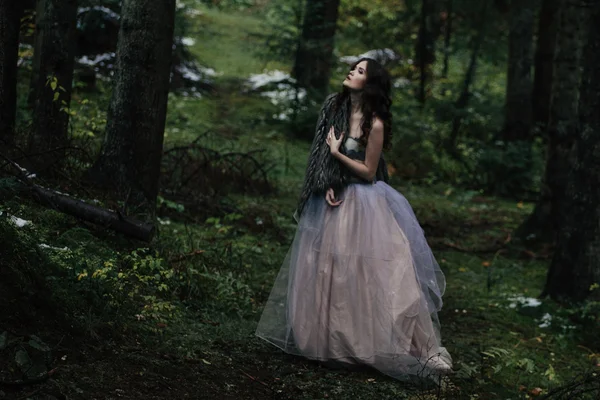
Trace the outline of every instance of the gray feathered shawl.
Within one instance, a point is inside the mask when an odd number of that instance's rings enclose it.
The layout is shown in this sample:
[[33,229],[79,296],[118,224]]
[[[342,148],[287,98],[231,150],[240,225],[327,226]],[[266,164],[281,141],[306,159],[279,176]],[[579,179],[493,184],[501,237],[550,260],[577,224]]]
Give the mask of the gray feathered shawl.
[[[341,95],[336,93],[327,97],[320,111],[317,123],[316,130],[310,152],[302,190],[294,217],[298,221],[305,205],[312,194],[323,194],[332,187],[337,196],[342,189],[350,183],[362,182],[368,183],[350,172],[347,168],[331,155],[329,147],[325,141],[330,127],[334,126],[336,138],[340,137],[341,131],[346,133],[340,151],[350,157],[364,161],[365,157],[364,151],[346,153],[344,143],[348,140],[350,109],[350,97],[344,99],[339,107],[335,108],[337,97]],[[377,171],[376,180],[388,181],[387,168],[382,156]]]

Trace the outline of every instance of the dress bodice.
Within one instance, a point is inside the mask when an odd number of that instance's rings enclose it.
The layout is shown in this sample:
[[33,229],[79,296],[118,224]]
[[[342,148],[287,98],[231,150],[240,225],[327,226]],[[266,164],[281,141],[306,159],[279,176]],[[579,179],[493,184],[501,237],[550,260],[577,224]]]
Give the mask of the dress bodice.
[[[353,159],[365,162],[366,150],[359,138],[355,138],[350,136],[345,141],[343,146],[347,156]],[[375,181],[382,181],[387,182],[389,178],[385,161],[382,154],[380,158],[379,163],[376,174]],[[361,178],[354,176],[353,182],[356,183],[356,181],[362,183],[366,182]]]
[[363,148],[363,147],[361,143],[360,144],[360,139],[352,137],[348,137],[346,141],[344,143],[344,147],[347,152],[351,151],[355,151],[357,152],[364,149]]

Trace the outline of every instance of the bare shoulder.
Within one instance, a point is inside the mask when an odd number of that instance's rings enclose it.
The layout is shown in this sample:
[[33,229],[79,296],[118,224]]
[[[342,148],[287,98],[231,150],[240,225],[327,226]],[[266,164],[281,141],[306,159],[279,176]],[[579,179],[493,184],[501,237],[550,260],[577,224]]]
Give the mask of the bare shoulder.
[[383,134],[384,130],[384,122],[378,117],[374,116],[373,118],[372,125],[372,131],[371,133],[379,134]]
[[384,124],[382,120],[378,117],[374,117],[372,121],[371,130],[369,136],[368,142],[377,147],[383,144],[384,140]]
[[373,128],[377,127],[379,129],[383,129],[384,125],[384,123],[382,119],[374,115],[372,124]]

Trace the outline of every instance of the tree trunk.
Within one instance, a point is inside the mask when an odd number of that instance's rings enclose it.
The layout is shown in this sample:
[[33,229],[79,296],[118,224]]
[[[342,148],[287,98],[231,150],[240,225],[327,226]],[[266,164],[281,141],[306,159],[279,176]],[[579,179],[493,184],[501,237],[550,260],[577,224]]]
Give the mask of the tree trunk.
[[454,105],[454,116],[452,122],[452,127],[450,135],[445,147],[453,156],[457,157],[456,147],[464,113],[464,109],[467,107],[471,92],[471,86],[475,79],[477,61],[486,33],[486,22],[488,5],[490,0],[484,0],[482,5],[481,14],[481,18],[478,26],[472,39],[473,46],[469,64],[465,76],[462,89],[460,94]]
[[451,42],[452,28],[454,16],[454,9],[453,11],[454,0],[447,0],[447,14],[446,21],[444,29],[444,56],[443,65],[442,78],[446,79],[448,77],[449,67],[449,60],[451,52]]
[[515,197],[532,190],[532,116],[532,88],[533,40],[535,8],[536,2],[531,0],[512,0],[509,13],[509,46],[507,80],[504,124],[500,133],[501,141],[497,144],[498,149],[502,151],[500,163],[502,167],[492,169],[488,177],[488,191],[505,195],[509,193]]
[[[582,301],[590,297],[600,300],[600,289],[592,290],[592,285],[600,283],[600,226],[600,207],[600,131],[600,49],[600,25],[590,23],[582,59],[583,67],[581,93],[579,104],[579,123],[574,144],[568,158],[569,173],[563,201],[558,211],[560,228],[558,232],[557,248],[549,270],[545,291],[555,300]],[[600,18],[600,3],[595,2],[587,12],[595,22]]]
[[73,74],[76,36],[76,22],[77,0],[40,0],[38,5],[39,21],[36,25],[36,44],[35,51],[39,51],[39,70],[36,77],[33,128],[29,147],[30,153],[45,152],[45,156],[34,158],[33,162],[38,172],[42,172],[51,164],[62,159],[64,153],[60,151],[53,153],[46,150],[63,148],[67,141],[69,117],[68,109],[70,105]]
[[0,0],[0,140],[8,143],[12,143],[14,138],[14,128],[16,116],[17,76],[17,65],[19,40],[20,22],[23,12],[22,2],[11,0]]
[[35,26],[33,50],[32,67],[30,78],[30,85],[27,100],[28,106],[32,109],[34,108],[36,96],[36,89],[40,74],[40,67],[42,40],[41,42],[42,36],[40,35],[44,12],[43,13],[44,4],[44,0],[40,0],[35,3],[34,9],[35,11]]
[[551,95],[552,91],[553,65],[558,24],[558,16],[560,0],[543,0],[542,6],[539,17],[538,28],[538,33],[535,57],[535,69],[533,85],[533,129],[541,133],[544,132],[548,124]]
[[306,88],[315,100],[322,100],[328,89],[334,44],[334,38],[336,30],[339,4],[340,0],[306,0],[305,13],[300,43],[298,47],[294,67],[292,72],[300,87]]
[[553,67],[552,91],[546,133],[548,139],[545,172],[542,181],[540,198],[533,212],[528,218],[517,230],[516,235],[523,238],[533,237],[542,242],[551,242],[555,240],[556,224],[556,216],[561,207],[560,196],[564,193],[567,182],[567,158],[576,134],[579,92],[581,51],[584,43],[584,28],[588,22],[586,9],[579,6],[568,0],[561,0]]
[[441,21],[439,11],[440,0],[421,0],[421,9],[420,26],[415,49],[415,59],[416,63],[419,67],[420,77],[419,88],[417,98],[422,105],[424,105],[427,97],[427,84],[432,80],[432,66],[436,60],[435,47],[435,43],[441,32]]
[[90,172],[91,176],[102,183],[115,189],[118,196],[125,200],[128,206],[133,206],[132,213],[143,215],[149,220],[154,220],[159,180],[167,107],[174,26],[175,0],[123,0],[121,22],[117,52],[116,68],[113,80],[114,88],[108,112],[106,135],[99,158]]
[[518,0],[512,0],[510,12],[509,53],[505,111],[505,124],[503,130],[503,139],[508,142],[514,141],[530,140],[530,136],[532,120],[532,81],[531,72],[532,66],[533,44],[534,10],[532,1]]
[[419,32],[416,46],[415,57],[419,70],[419,87],[417,99],[423,105],[425,104],[426,92],[426,83],[428,76],[428,64],[433,62],[432,58],[435,56],[432,50],[431,35],[428,29],[428,18],[430,13],[429,0],[422,0]]

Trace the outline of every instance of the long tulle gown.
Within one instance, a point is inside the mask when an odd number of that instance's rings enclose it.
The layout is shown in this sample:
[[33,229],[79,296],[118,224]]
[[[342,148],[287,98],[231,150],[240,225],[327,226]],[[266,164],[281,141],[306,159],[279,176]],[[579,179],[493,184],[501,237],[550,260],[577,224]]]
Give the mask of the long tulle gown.
[[445,279],[427,243],[422,229],[405,197],[382,181],[371,184],[351,184],[338,196],[344,201],[338,208],[329,206],[322,195],[313,195],[304,208],[294,240],[284,261],[258,325],[256,335],[288,353],[322,361],[371,366],[394,378],[433,377],[451,368],[451,357],[441,344],[437,314],[442,305],[441,298],[445,288]]

